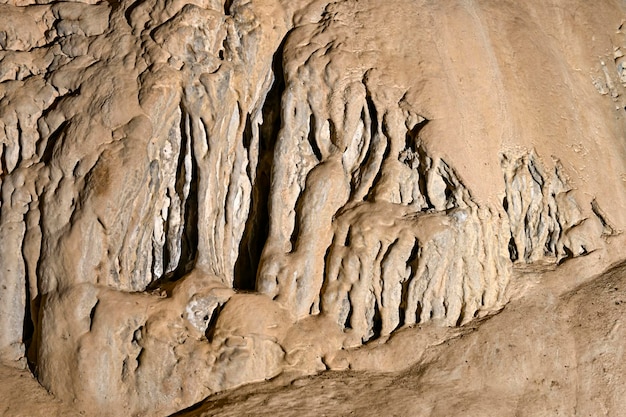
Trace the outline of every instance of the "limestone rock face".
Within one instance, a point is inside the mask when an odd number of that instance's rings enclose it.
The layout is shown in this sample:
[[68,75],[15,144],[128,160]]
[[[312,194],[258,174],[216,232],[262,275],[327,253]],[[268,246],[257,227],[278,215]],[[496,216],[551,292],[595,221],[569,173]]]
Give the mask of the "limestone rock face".
[[[537,296],[538,270],[558,274],[556,296],[563,297],[611,262],[620,260],[626,219],[626,26],[626,7],[618,0],[513,1],[239,0],[56,2],[8,1],[0,4],[0,355],[3,362],[30,366],[41,384],[58,398],[94,415],[167,415],[190,406],[213,393],[282,375],[306,375],[329,369],[400,370],[412,364],[437,364],[428,353],[437,345],[503,309],[510,301]],[[399,356],[392,346],[399,333],[418,335]],[[575,261],[582,278],[571,280],[559,270]]]

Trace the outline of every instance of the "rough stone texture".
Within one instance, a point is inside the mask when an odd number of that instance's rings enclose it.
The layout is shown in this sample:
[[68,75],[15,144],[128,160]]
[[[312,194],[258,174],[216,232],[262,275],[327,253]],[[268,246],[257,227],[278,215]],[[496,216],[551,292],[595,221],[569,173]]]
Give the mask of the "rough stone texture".
[[[324,370],[394,371],[396,380],[377,375],[381,387],[400,380],[402,405],[419,394],[421,400],[399,414],[450,415],[462,402],[431,407],[427,399],[460,396],[471,400],[465,411],[488,415],[591,414],[619,414],[620,375],[599,378],[598,359],[606,369],[621,363],[619,300],[601,292],[604,284],[620,289],[621,266],[602,277],[593,275],[623,259],[623,231],[626,226],[625,6],[618,0],[514,1],[239,0],[60,2],[26,1],[0,3],[0,359],[11,366],[29,366],[42,386],[75,409],[93,415],[167,415],[189,407],[211,394],[276,377],[275,385]],[[596,298],[613,302],[606,324],[592,305]],[[476,382],[466,391],[448,386],[453,379]],[[221,400],[199,408],[216,413]],[[315,393],[315,380],[297,382]],[[251,412],[245,403],[230,414]],[[340,372],[337,380],[362,377]],[[489,406],[489,393],[503,402]],[[481,345],[497,346],[487,356]]]
[[[503,312],[459,329],[456,334],[438,335],[426,325],[414,332],[398,332],[385,346],[363,351],[352,358],[353,371],[328,372],[318,376],[297,379],[286,385],[281,381],[251,385],[235,391],[217,395],[199,406],[176,415],[181,417],[254,415],[259,416],[350,416],[448,416],[452,415],[485,417],[498,416],[626,416],[622,400],[626,388],[623,341],[626,336],[624,328],[626,265],[622,261],[607,272],[567,291],[562,284],[565,279],[575,277],[574,281],[593,278],[578,274],[580,263],[575,263],[565,271],[542,272],[541,284],[531,290],[528,298],[511,302]],[[387,362],[383,365],[392,372],[372,372],[373,364],[394,355],[413,358],[412,364],[405,363],[404,369],[396,369]],[[423,341],[430,338],[430,346]],[[525,273],[527,279],[534,275]]]

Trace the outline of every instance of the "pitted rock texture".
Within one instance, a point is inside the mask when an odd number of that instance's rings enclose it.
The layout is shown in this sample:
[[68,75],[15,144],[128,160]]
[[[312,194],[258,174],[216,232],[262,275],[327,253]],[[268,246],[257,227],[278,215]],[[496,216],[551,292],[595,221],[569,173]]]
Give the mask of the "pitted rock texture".
[[[480,1],[273,0],[123,1],[97,2],[3,2],[0,6],[0,351],[3,362],[30,367],[46,390],[81,411],[97,415],[166,415],[185,408],[214,393],[265,379],[344,369],[397,370],[422,362],[430,349],[526,295],[536,282],[524,271],[557,270],[574,261],[584,271],[590,255],[617,262],[626,221],[626,144],[624,63],[626,7],[618,0],[499,2]],[[405,332],[422,334],[423,342],[411,341],[416,351],[396,356],[386,343]],[[560,294],[581,284],[563,274]]]

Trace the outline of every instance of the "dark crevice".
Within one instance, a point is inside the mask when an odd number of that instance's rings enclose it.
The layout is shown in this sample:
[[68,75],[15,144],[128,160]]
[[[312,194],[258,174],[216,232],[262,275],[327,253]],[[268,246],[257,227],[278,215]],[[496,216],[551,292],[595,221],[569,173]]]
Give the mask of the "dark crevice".
[[5,144],[1,142],[0,147],[0,181],[4,181],[4,179],[8,174],[8,163],[6,157],[7,153],[6,150],[7,148]]
[[[164,223],[163,232],[166,237],[165,244],[163,245],[162,254],[163,261],[162,265],[163,269],[163,275],[167,271],[172,255],[170,252],[168,243],[170,242],[167,238],[170,232],[169,211],[168,213],[168,218]],[[156,251],[156,247],[154,247],[153,250],[154,255],[153,264],[154,265],[156,261],[156,257],[157,253]]]
[[[198,196],[198,169],[197,162],[193,153],[193,146],[189,146],[193,140],[189,118],[184,111],[181,120],[181,147],[178,164],[175,188],[180,200],[184,202],[183,230],[181,236],[181,251],[178,263],[174,269],[148,285],[147,290],[153,290],[160,287],[168,282],[176,281],[191,271],[195,265],[197,257],[198,241],[198,211],[199,207]],[[191,168],[188,196],[185,200],[184,196],[185,177],[186,175],[184,160],[186,151],[190,152]],[[172,255],[170,253],[166,243],[163,251],[164,263],[164,269],[169,263]]]
[[345,321],[343,325],[344,329],[352,329],[352,325],[351,323],[353,311],[352,304],[349,293],[347,295],[348,313],[346,317]]
[[141,367],[145,354],[145,350],[142,348],[136,357],[137,368]]
[[[242,238],[239,245],[238,257],[235,263],[233,287],[242,290],[254,290],[257,269],[262,249],[268,234],[268,216],[267,207],[269,184],[269,171],[271,164],[261,159],[256,167],[256,173],[248,172],[248,176],[255,179],[251,192],[249,212]],[[252,128],[249,115],[248,115],[243,135],[244,146],[249,149],[252,139]],[[259,159],[264,158],[260,154]]]
[[538,166],[534,159],[531,154],[531,156],[529,156],[529,160],[527,166],[528,170],[532,177],[534,182],[538,184],[541,188],[543,188],[544,182],[543,176],[541,174]]
[[29,283],[29,279],[26,279],[25,282],[25,301],[26,299],[23,326],[22,338],[26,351],[28,351],[31,344],[32,344],[33,338],[35,331],[35,326],[32,317],[32,308],[31,295]]
[[[194,183],[194,162],[192,152],[193,152],[189,137],[186,133],[185,114],[182,112],[180,125],[181,139],[177,163],[176,178],[174,189],[179,201],[185,203],[183,210],[183,215],[186,220],[195,220],[197,225],[197,193],[192,194],[192,186]],[[169,270],[174,267],[173,262],[175,262],[173,256],[170,252],[168,241],[166,241],[163,250],[163,264],[164,270]],[[192,164],[192,170],[191,174],[192,180],[189,185],[189,195],[185,198],[185,187],[187,174],[187,168],[185,165],[185,160],[187,157],[191,158]],[[187,216],[188,200],[192,195],[196,197],[196,219]],[[187,262],[191,259],[185,259],[181,253],[176,266],[177,267]],[[165,236],[168,236],[170,229],[170,222],[166,220],[164,230]],[[193,242],[193,236],[189,236],[188,243]],[[183,229],[183,241],[185,234],[189,233]],[[197,180],[195,184],[197,190]],[[194,238],[197,240],[197,236]]]
[[456,321],[455,326],[458,327],[462,325],[464,320],[465,316],[463,312],[465,308],[465,304],[464,302],[461,309],[461,313],[460,313],[458,318]]
[[[232,50],[231,52],[229,45],[229,39],[227,35],[222,41],[221,47],[219,50],[218,55],[221,60],[224,60],[226,57],[226,52],[228,51],[229,58],[232,54]],[[217,72],[217,71],[218,70],[214,71]]]
[[40,161],[44,163],[45,165],[49,165],[52,159],[53,155],[53,151],[56,144],[65,130],[68,126],[69,122],[66,120],[60,124],[58,128],[48,136],[47,140],[38,143],[38,147],[37,152],[40,157]]
[[[284,74],[282,65],[284,40],[273,56],[272,69],[274,76],[274,81],[267,95],[261,111],[263,123],[259,127],[258,159],[255,176],[248,172],[249,178],[254,178],[251,193],[249,212],[242,238],[239,245],[238,257],[235,263],[233,285],[235,289],[250,291],[255,289],[257,272],[262,252],[269,233],[269,192],[271,181],[271,172],[273,163],[275,142],[281,127],[281,101],[285,86]],[[243,134],[244,145],[248,150],[252,144],[253,136],[253,129],[252,122],[248,116]]]
[[[189,186],[189,194],[185,201],[184,214],[184,227],[181,239],[181,253],[179,262],[174,272],[174,277],[181,277],[192,270],[197,258],[198,240],[198,212],[199,208],[198,195],[198,185],[199,181],[198,174],[198,164],[194,155],[193,146],[190,146],[191,160],[191,178]],[[191,126],[183,126],[186,128],[181,132],[185,133],[189,132],[186,140],[193,141],[191,134]],[[186,120],[182,117],[183,123],[189,124],[189,120]]]
[[143,327],[144,326],[140,326],[133,332],[133,336],[131,342],[132,343],[136,343],[138,346],[141,341],[143,337],[142,335]]
[[[525,234],[527,243],[524,248],[524,252],[523,256],[525,261],[529,262],[533,251],[533,241],[528,239],[528,237],[532,236],[536,233],[535,228],[532,227],[532,214],[529,210],[524,217],[524,230]],[[521,255],[518,251],[518,256],[522,256]]]
[[[40,326],[41,320],[40,316],[41,312],[39,308],[41,304],[41,296],[37,295],[33,300],[28,303],[27,313],[30,320],[30,324],[32,327],[32,332],[29,338],[24,340],[27,364],[32,374],[36,377],[37,375],[37,371],[36,367],[38,351],[38,340],[40,332]],[[36,321],[31,318],[37,317]],[[27,334],[25,329],[25,338]],[[28,297],[27,301],[31,299]]]
[[226,16],[230,16],[231,14],[231,12],[232,0],[225,0],[224,5],[224,12]]
[[415,315],[415,323],[417,324],[421,323],[421,315],[423,308],[422,304],[421,302],[417,302],[416,310]]
[[375,105],[370,95],[366,95],[366,100],[367,110],[369,114],[370,122],[370,139],[372,142],[378,134],[379,128],[378,113]]
[[139,0],[137,0],[137,1],[129,6],[124,12],[125,19],[127,23],[131,28],[132,26],[132,21],[131,17],[133,12],[136,8],[144,3],[143,1]]
[[380,307],[377,301],[374,306],[374,313],[372,327],[372,334],[368,340],[372,340],[377,339],[380,337],[382,330],[382,317]]
[[300,227],[302,207],[303,201],[305,193],[303,192],[299,194],[296,202],[293,229],[290,238],[290,240],[292,251],[297,251],[298,237],[300,231],[299,227]]
[[399,323],[397,328],[403,327],[406,322],[406,314],[408,305],[408,301],[409,287],[412,280],[411,277],[413,273],[412,271],[408,279],[403,280],[401,283],[401,301],[399,307]]
[[406,138],[405,149],[409,149],[413,152],[417,152],[420,141],[419,135],[422,129],[428,124],[429,120],[425,119],[418,123],[412,128],[407,131]]
[[419,255],[420,244],[417,238],[415,238],[414,241],[413,247],[410,255],[406,263],[410,268],[410,272],[411,276],[416,273],[418,267]]
[[[409,304],[409,291],[410,285],[413,280],[418,279],[416,275],[419,267],[420,243],[416,237],[413,243],[413,248],[406,263],[410,270],[408,278],[402,281],[402,289],[400,295],[400,320],[399,327],[403,326],[407,321],[411,322],[413,320],[407,320],[406,314]],[[419,313],[417,318],[419,321]]]
[[324,307],[323,295],[328,293],[328,289],[329,281],[326,277],[330,276],[329,270],[331,265],[332,253],[332,249],[337,246],[337,239],[340,237],[336,234],[335,234],[331,243],[326,250],[323,260],[323,276],[324,278],[319,293],[318,292],[319,298],[316,300],[318,308],[317,312],[313,310],[314,304],[311,307],[310,315],[317,314],[318,310],[320,312],[323,311]]
[[[242,133],[242,143],[244,148],[249,150],[252,144],[253,138],[253,131],[251,118],[249,113],[248,113],[245,120],[244,129]],[[247,165],[248,169],[250,168],[250,164]],[[251,174],[251,172],[248,172],[249,177]]]
[[90,314],[90,331],[92,331],[94,321],[95,317],[96,309],[99,303],[99,300],[96,300],[96,302],[91,309]]
[[[368,200],[373,200],[374,196],[374,192],[378,183],[379,183],[381,178],[383,174],[383,163],[388,157],[391,149],[391,145],[387,139],[384,144],[385,147],[381,161],[381,166],[376,175],[369,191],[366,198]],[[387,138],[383,134],[383,137]]]
[[611,236],[617,234],[615,227],[611,225],[609,221],[607,220],[606,215],[601,209],[598,204],[595,198],[591,203],[592,211],[598,219],[603,227],[603,234]]
[[209,321],[207,325],[207,329],[205,332],[205,336],[210,344],[213,340],[214,334],[216,326],[217,320],[224,306],[225,305],[217,305],[213,311]]
[[310,117],[309,127],[309,131],[308,140],[312,149],[312,151],[316,157],[318,161],[322,161],[322,154],[317,142],[315,134],[315,117],[312,113]]
[[574,258],[574,254],[572,250],[569,248],[565,246],[563,247],[563,251],[565,254],[566,255],[562,258],[558,260],[557,265],[561,265],[568,260]]
[[[343,153],[343,150],[339,149],[337,145],[341,143],[340,137],[341,135],[332,119],[327,119],[329,129],[330,145],[330,149],[331,153],[337,150]],[[321,161],[321,152],[316,143],[316,147],[320,156]]]
[[511,237],[508,244],[509,257],[512,262],[518,261],[519,257],[518,250],[515,241],[513,237]]
[[370,122],[370,145],[365,158],[365,162],[366,170],[369,170],[377,161],[381,147],[384,147],[382,158],[380,160],[380,165],[377,169],[376,175],[367,193],[364,198],[364,200],[370,200],[373,196],[374,190],[382,175],[382,166],[385,160],[389,155],[391,146],[390,141],[386,133],[386,127],[380,125],[379,115],[374,102],[368,91],[368,93],[365,98]]

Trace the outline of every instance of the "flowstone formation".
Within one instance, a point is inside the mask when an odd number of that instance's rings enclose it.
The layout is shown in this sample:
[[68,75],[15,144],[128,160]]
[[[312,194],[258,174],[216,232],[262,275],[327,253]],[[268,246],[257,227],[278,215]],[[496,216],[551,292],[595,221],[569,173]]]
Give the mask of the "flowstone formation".
[[626,159],[623,51],[626,47],[625,10],[620,1],[605,0],[589,5],[581,1],[492,2],[473,0],[446,2],[409,1],[247,0],[52,2],[27,0],[0,4],[0,162],[2,166],[0,220],[0,351],[3,362],[29,365],[42,385],[59,398],[95,415],[166,415],[187,407],[216,392],[285,374],[306,374],[352,366],[350,353],[387,340],[400,330],[420,326],[457,327],[500,310],[525,287],[518,270],[552,267],[609,247],[626,225]]

